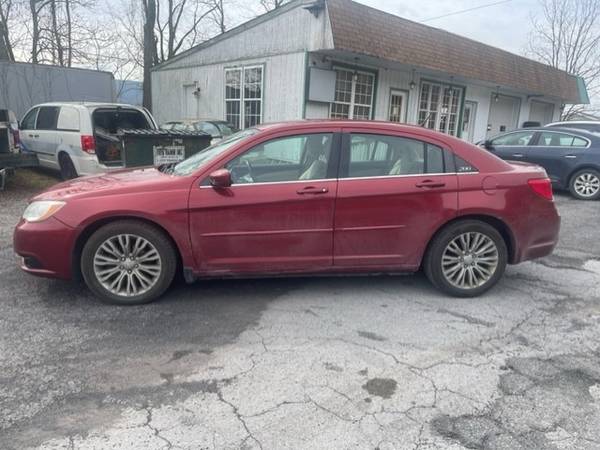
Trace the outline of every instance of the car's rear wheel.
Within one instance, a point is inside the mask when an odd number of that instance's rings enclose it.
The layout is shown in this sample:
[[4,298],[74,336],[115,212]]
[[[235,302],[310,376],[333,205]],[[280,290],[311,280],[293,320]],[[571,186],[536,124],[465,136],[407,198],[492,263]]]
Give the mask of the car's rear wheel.
[[484,222],[473,220],[466,220],[454,223],[441,230],[434,238],[430,245],[424,261],[425,273],[434,286],[451,295],[461,297],[471,297],[479,295],[493,287],[503,275],[507,262],[507,247],[501,234],[492,226]]
[[157,299],[169,286],[173,280],[177,265],[176,253],[170,241],[162,231],[149,224],[132,220],[122,220],[105,225],[92,234],[83,249],[81,257],[81,268],[84,279],[89,288],[103,301],[123,305],[143,304]]
[[575,173],[571,178],[569,185],[570,192],[575,198],[583,200],[594,200],[600,198],[600,172],[592,169],[584,169]]
[[65,153],[60,153],[59,158],[60,173],[63,180],[68,180],[73,179],[78,177],[76,169],[69,155]]

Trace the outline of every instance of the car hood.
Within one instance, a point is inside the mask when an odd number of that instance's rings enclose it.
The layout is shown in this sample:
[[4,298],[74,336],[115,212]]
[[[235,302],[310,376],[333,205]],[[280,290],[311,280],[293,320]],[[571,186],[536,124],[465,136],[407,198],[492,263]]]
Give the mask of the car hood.
[[49,199],[56,200],[64,200],[89,196],[97,196],[112,195],[122,193],[147,192],[167,189],[169,184],[181,183],[180,177],[165,174],[152,167],[129,169],[78,178],[55,185],[33,198],[33,200]]

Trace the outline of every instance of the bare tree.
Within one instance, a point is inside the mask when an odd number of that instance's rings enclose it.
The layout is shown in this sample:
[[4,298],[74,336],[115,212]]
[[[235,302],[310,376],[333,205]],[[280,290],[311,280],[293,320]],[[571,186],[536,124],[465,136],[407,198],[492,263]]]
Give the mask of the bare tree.
[[31,62],[38,63],[40,50],[39,46],[40,34],[39,17],[39,13],[41,8],[37,3],[42,3],[37,0],[29,0],[31,19],[32,23],[31,32]]
[[260,3],[265,10],[266,11],[270,11],[278,8],[288,1],[286,0],[260,0]]
[[156,31],[158,39],[158,52],[159,62],[163,62],[179,53],[184,48],[188,48],[206,39],[207,37],[206,29],[200,25],[205,19],[210,18],[217,6],[213,0],[158,0],[156,4],[157,8],[156,21],[157,19]]
[[14,61],[15,58],[10,34],[9,33],[9,20],[11,19],[14,8],[13,0],[0,0],[0,60],[5,60]]
[[224,0],[212,0],[212,4],[214,5],[213,10],[212,8],[211,18],[217,28],[219,33],[221,34],[226,32],[226,20],[224,4]]
[[156,42],[154,33],[154,29],[156,22],[156,12],[157,10],[155,0],[142,0],[144,12],[143,56],[143,104],[148,110],[152,111],[151,84],[151,69],[156,62]]
[[[542,8],[542,16],[532,19],[533,29],[528,49],[528,53],[542,62],[582,77],[585,81],[592,98],[600,95],[600,0],[540,0]],[[563,119],[567,119],[577,113],[587,109],[595,109],[581,105],[570,105],[563,111]]]

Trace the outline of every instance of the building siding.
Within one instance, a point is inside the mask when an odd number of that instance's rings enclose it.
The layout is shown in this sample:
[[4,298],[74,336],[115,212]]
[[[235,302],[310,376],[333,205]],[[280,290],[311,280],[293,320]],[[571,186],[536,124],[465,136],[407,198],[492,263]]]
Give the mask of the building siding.
[[216,38],[213,42],[209,41],[202,47],[190,51],[159,67],[154,71],[168,71],[179,68],[220,63],[225,61],[234,62],[250,58],[274,56],[276,55],[333,48],[333,40],[328,15],[324,10],[316,17],[308,11],[303,8],[304,2],[298,2],[282,7],[282,13],[273,12],[270,18],[259,18],[249,23],[245,30],[238,32],[231,31],[232,35],[226,34]]
[[[159,123],[185,118],[202,118],[225,119],[225,94],[225,68],[258,65],[264,65],[263,122],[267,122],[298,119],[302,117],[305,76],[305,52],[297,52],[286,54],[246,59],[164,71],[154,71],[152,76],[153,114]],[[185,106],[191,100],[185,97],[185,86],[194,85],[200,89],[200,96],[192,98],[192,102],[197,102],[197,112],[195,117],[191,117],[185,110]]]

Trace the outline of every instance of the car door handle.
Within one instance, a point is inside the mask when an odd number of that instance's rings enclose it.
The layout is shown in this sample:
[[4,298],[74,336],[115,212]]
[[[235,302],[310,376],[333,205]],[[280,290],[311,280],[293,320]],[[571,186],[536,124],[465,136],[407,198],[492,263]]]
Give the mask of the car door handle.
[[515,153],[517,154],[513,154],[512,156],[518,158],[523,158],[524,156],[524,155],[520,153]]
[[315,195],[320,194],[324,194],[328,192],[328,189],[324,187],[319,187],[310,186],[297,190],[297,194],[301,195],[310,194]]
[[415,186],[421,188],[440,188],[445,186],[446,184],[443,182],[436,181],[432,180],[424,180],[424,181],[416,183]]
[[577,157],[576,155],[568,154],[569,155],[564,155],[564,158],[571,159],[576,159]]

